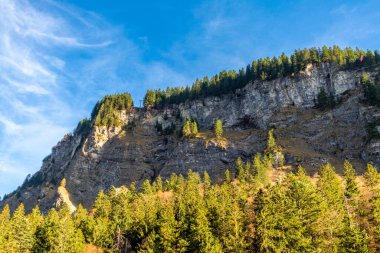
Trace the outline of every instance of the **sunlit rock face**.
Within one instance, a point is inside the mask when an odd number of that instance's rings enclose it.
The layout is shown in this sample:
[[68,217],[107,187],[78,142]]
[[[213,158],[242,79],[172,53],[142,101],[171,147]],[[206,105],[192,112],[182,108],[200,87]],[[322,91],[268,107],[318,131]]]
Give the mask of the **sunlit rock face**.
[[[362,73],[358,71],[333,71],[328,64],[324,64],[317,67],[311,65],[303,72],[296,76],[261,82],[248,83],[245,87],[230,94],[191,101],[159,110],[134,108],[129,111],[120,111],[120,117],[124,123],[118,128],[93,127],[87,131],[68,134],[52,149],[52,153],[44,159],[40,170],[25,184],[3,201],[0,206],[9,203],[13,209],[22,201],[28,211],[37,204],[45,211],[56,204],[59,197],[62,201],[69,199],[74,206],[81,203],[88,209],[100,190],[107,190],[113,186],[128,185],[135,181],[139,187],[145,179],[153,180],[159,176],[166,180],[173,173],[185,173],[190,170],[209,173],[213,181],[221,181],[225,170],[229,169],[234,174],[234,162],[239,155],[244,161],[250,161],[256,152],[262,152],[265,146],[267,129],[272,126],[276,127],[275,133],[278,142],[283,148],[287,162],[294,166],[301,164],[312,174],[325,162],[331,162],[339,172],[345,159],[350,160],[361,172],[368,161],[380,166],[380,140],[368,139],[367,128],[370,122],[375,129],[380,129],[380,109],[363,104],[362,88],[359,81]],[[314,108],[317,96],[322,88],[329,94],[331,93],[339,102],[335,108],[323,111]],[[179,136],[185,118],[197,119],[200,132],[198,138],[189,140]],[[222,145],[213,139],[212,129],[216,119],[222,119],[224,127],[226,140]],[[156,130],[158,124],[164,129],[175,124],[175,132],[166,136]],[[66,198],[60,197],[59,184],[66,177]],[[375,69],[368,72],[372,79],[380,70]]]
[[242,89],[237,91],[233,94],[227,95],[220,98],[216,97],[210,97],[203,100],[191,101],[178,106],[184,116],[191,118],[197,118],[200,123],[207,127],[211,127],[216,118],[221,118],[226,126],[233,126],[240,123],[246,118],[252,119],[257,126],[265,129],[268,125],[272,116],[278,109],[289,106],[294,106],[304,108],[310,108],[314,106],[317,95],[323,87],[328,94],[331,93],[338,98],[342,96],[347,91],[355,89],[359,84],[361,74],[353,71],[340,71],[333,74],[330,81],[330,69],[327,64],[323,64],[319,68],[308,66],[307,70],[294,77],[279,78],[271,81],[256,81],[253,83],[249,83]]

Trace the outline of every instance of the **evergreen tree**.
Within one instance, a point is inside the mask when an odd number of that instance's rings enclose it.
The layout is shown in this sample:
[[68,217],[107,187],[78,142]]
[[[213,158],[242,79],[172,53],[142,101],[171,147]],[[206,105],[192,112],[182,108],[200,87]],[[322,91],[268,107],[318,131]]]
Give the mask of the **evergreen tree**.
[[196,120],[194,120],[186,119],[186,120],[182,128],[182,135],[186,137],[187,138],[194,138],[196,137],[198,133],[198,129]]
[[321,88],[320,92],[318,93],[317,102],[318,100],[317,107],[318,107],[323,109],[327,107],[328,103],[328,97],[326,92],[324,88]]
[[198,132],[197,122],[195,121],[193,121],[191,125],[191,134],[192,138],[195,138],[197,136]]
[[219,118],[218,120],[216,120],[214,127],[214,133],[215,137],[219,139],[220,138],[222,138],[223,134],[223,127],[222,122]]
[[34,236],[37,230],[43,223],[44,222],[44,218],[41,212],[40,211],[38,206],[37,206],[33,208],[31,212],[27,215],[28,225],[32,235],[33,235],[33,240],[32,247],[35,243],[35,236]]
[[363,253],[369,252],[368,245],[368,237],[367,233],[363,230],[349,218],[347,217],[344,221],[344,228],[342,234],[342,238],[339,247],[339,252],[350,253],[362,252]]
[[245,170],[244,169],[243,162],[241,158],[242,157],[238,157],[235,162],[236,169],[237,173],[237,178],[242,179],[244,179]]
[[144,98],[144,106],[145,108],[149,108],[155,106],[156,102],[156,92],[151,90],[147,90],[147,91]]
[[341,182],[339,178],[335,172],[331,164],[329,163],[322,167],[319,173],[320,177],[317,184],[318,189],[325,201],[327,205],[327,209],[323,214],[322,223],[319,232],[323,234],[322,241],[323,247],[322,247],[325,251],[332,252],[336,252],[338,248],[340,241],[339,243],[338,235],[342,232],[343,226],[344,211],[343,198],[343,191],[341,187]]
[[371,207],[370,211],[370,215],[369,219],[372,224],[374,228],[374,238],[377,244],[378,243],[380,242],[380,193],[377,189],[370,200]]
[[255,184],[260,187],[260,186],[264,186],[268,184],[269,182],[269,176],[271,165],[269,161],[270,160],[265,160],[266,158],[263,159],[259,153],[256,153],[255,157],[254,155],[253,168],[253,172]]
[[191,135],[191,121],[188,119],[187,119],[184,124],[182,128],[182,135],[186,137],[190,137]]
[[344,166],[344,170],[345,190],[345,196],[349,198],[350,198],[356,195],[359,191],[356,181],[356,174],[355,170],[351,164],[346,160],[345,159]]
[[11,229],[12,223],[11,225],[10,216],[10,212],[9,205],[5,205],[5,206],[1,212],[0,215],[0,226],[1,230],[0,235],[0,252],[8,252],[8,246],[9,236]]
[[281,151],[280,145],[279,147],[276,143],[276,141],[274,135],[274,128],[272,128],[268,131],[267,140],[267,144],[265,150],[265,154],[270,160],[275,167],[282,166],[283,166],[284,161],[284,157]]
[[373,165],[369,164],[367,164],[367,169],[364,175],[365,182],[367,187],[371,190],[372,194],[374,194],[374,193],[377,188],[379,184],[379,176],[377,170]]
[[74,227],[74,224],[71,218],[69,209],[66,204],[62,204],[58,212],[54,209],[51,209],[46,217],[43,225],[37,229],[36,234],[36,241],[33,247],[33,252],[50,252],[54,253],[75,252],[82,252],[84,245],[84,240],[82,232]]
[[31,225],[25,215],[24,205],[20,204],[14,212],[12,216],[11,223],[11,229],[9,234],[8,243],[8,252],[25,252],[31,249],[33,244],[33,232]]
[[259,252],[316,252],[319,247],[320,242],[312,239],[318,236],[318,224],[324,207],[322,198],[314,188],[310,182],[300,181],[297,177],[290,175],[287,180],[288,188],[283,185],[276,185],[269,188],[262,198],[258,207],[255,212],[257,216],[256,221],[256,241]]

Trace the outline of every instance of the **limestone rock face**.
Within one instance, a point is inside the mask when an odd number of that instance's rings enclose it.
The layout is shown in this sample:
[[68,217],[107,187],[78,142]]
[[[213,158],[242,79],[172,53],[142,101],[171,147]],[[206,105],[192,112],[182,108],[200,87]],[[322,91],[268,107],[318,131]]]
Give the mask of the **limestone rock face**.
[[[222,180],[225,169],[229,169],[234,174],[234,162],[239,155],[244,161],[251,160],[256,152],[261,152],[265,146],[267,130],[271,126],[276,127],[275,133],[278,142],[283,148],[287,162],[293,165],[301,164],[311,173],[315,172],[324,162],[330,162],[340,169],[344,160],[349,159],[360,172],[368,161],[380,166],[380,140],[368,138],[368,123],[375,129],[380,129],[380,108],[368,106],[363,102],[362,88],[359,83],[361,71],[332,71],[326,63],[317,67],[310,65],[305,71],[294,77],[281,78],[271,81],[249,83],[242,89],[220,97],[210,97],[167,107],[162,110],[134,108],[128,111],[119,111],[123,124],[120,128],[93,127],[87,131],[67,135],[52,149],[52,153],[44,159],[40,170],[26,183],[0,203],[0,207],[8,203],[13,210],[20,202],[24,202],[26,209],[30,211],[37,203],[44,212],[55,204],[58,196],[62,195],[58,188],[62,178],[66,179],[66,190],[74,207],[80,203],[89,209],[100,189],[108,190],[112,186],[128,185],[135,181],[139,187],[145,179],[153,180],[160,175],[164,180],[174,173],[185,173],[190,169],[201,172],[206,170],[214,181]],[[333,109],[322,111],[314,108],[317,95],[323,88],[341,102]],[[197,118],[200,134],[196,139],[184,139],[178,135],[185,118]],[[222,119],[225,130],[225,138],[222,144],[215,140],[211,130],[216,119]],[[165,135],[156,131],[157,124],[164,129],[173,125],[177,128],[173,134]],[[371,78],[378,73],[379,69],[369,71]]]
[[301,72],[298,76],[294,77],[279,78],[272,81],[256,81],[253,83],[249,83],[241,90],[239,90],[233,94],[227,95],[220,98],[214,97],[210,97],[203,100],[191,101],[185,103],[178,106],[183,116],[191,118],[196,118],[200,124],[207,128],[211,127],[216,118],[222,119],[225,126],[233,126],[240,123],[245,119],[251,119],[258,127],[263,128],[267,127],[272,115],[280,108],[290,106],[294,106],[304,108],[310,108],[315,106],[315,100],[322,87],[327,93],[331,93],[338,97],[342,96],[345,92],[355,89],[359,84],[361,73],[353,71],[339,71],[330,77],[330,68],[326,63],[315,69],[310,65],[305,72]]

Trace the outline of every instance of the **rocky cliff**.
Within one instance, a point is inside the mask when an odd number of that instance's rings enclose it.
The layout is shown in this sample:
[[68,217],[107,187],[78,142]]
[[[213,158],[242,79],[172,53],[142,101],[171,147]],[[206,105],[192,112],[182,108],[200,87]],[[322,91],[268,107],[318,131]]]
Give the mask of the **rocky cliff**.
[[[44,159],[41,169],[27,182],[3,201],[1,205],[9,203],[13,209],[22,201],[28,210],[38,203],[44,211],[54,205],[60,197],[57,189],[62,179],[66,178],[67,197],[75,205],[82,203],[85,207],[89,207],[100,190],[135,182],[139,185],[146,179],[153,180],[159,175],[165,179],[173,173],[185,173],[189,169],[200,171],[207,170],[214,181],[218,181],[225,169],[229,168],[233,171],[235,159],[239,156],[246,160],[252,159],[254,153],[262,151],[265,145],[267,128],[271,126],[276,128],[275,133],[279,143],[283,147],[287,163],[291,165],[301,164],[311,173],[315,172],[321,164],[330,161],[339,169],[345,159],[349,159],[360,171],[368,161],[380,166],[380,141],[368,138],[368,124],[377,131],[380,127],[380,108],[368,106],[363,102],[362,88],[359,81],[363,70],[349,71],[332,71],[328,63],[317,66],[309,65],[306,70],[295,76],[267,81],[257,81],[247,84],[244,88],[220,97],[209,97],[171,106],[160,110],[135,108],[125,111],[119,111],[123,123],[121,127],[92,127],[88,130],[67,135],[52,149],[52,153]],[[179,137],[177,133],[181,128],[184,117],[197,119],[200,130],[198,137],[191,140]],[[333,95],[339,103],[335,108],[322,111],[314,108],[317,95],[322,88]],[[222,144],[212,139],[212,126],[217,118],[223,120],[226,140]],[[176,132],[166,135],[156,130],[158,125],[164,129],[170,126],[175,126]],[[378,68],[364,70],[373,78],[380,72]]]

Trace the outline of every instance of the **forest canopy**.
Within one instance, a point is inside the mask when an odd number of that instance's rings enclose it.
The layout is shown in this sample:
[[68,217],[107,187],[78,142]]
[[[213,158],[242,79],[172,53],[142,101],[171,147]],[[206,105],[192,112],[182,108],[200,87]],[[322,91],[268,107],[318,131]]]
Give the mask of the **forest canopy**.
[[369,164],[364,177],[364,184],[360,187],[357,181],[355,169],[349,162],[345,162],[343,180],[338,176],[330,163],[320,168],[318,180],[314,183],[301,166],[295,173],[289,173],[271,182],[269,174],[275,172],[271,168],[271,158],[257,154],[251,163],[238,158],[233,175],[227,170],[223,180],[218,183],[211,183],[210,177],[206,171],[202,174],[190,170],[186,177],[174,174],[164,181],[159,177],[152,183],[146,179],[139,191],[133,183],[128,187],[112,188],[106,193],[101,190],[89,212],[80,205],[72,215],[65,203],[57,209],[52,209],[44,216],[36,206],[31,213],[25,214],[23,203],[11,214],[8,205],[0,213],[0,222],[2,230],[0,234],[0,252],[83,252],[85,245],[95,245],[107,252],[363,252],[376,251],[380,241],[380,207],[379,176],[376,168]]

